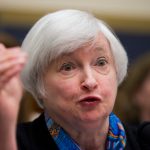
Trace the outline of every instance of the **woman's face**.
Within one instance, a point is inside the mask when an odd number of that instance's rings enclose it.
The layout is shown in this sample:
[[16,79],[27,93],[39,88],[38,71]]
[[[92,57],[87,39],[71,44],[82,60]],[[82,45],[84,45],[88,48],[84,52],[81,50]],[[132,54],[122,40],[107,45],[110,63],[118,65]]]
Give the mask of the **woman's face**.
[[92,126],[92,124],[98,124],[107,119],[109,115],[113,108],[116,96],[117,88],[117,84],[116,71],[113,58],[111,53],[109,44],[103,34],[100,34],[96,40],[96,44],[93,46],[86,46],[77,50],[73,52],[62,56],[52,62],[45,76],[45,87],[47,94],[44,100],[44,105],[46,110],[50,116],[52,118],[58,123],[63,126],[68,126],[81,127]]

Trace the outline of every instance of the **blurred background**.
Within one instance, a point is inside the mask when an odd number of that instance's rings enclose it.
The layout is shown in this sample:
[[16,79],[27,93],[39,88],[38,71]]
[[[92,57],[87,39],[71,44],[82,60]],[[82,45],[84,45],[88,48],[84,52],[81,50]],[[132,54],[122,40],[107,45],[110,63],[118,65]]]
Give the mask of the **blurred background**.
[[[104,20],[106,22],[113,28],[115,32],[118,36],[123,45],[126,49],[129,57],[129,66],[134,63],[136,63],[135,59],[136,60],[145,54],[150,53],[150,0],[0,0],[0,40],[6,42],[7,45],[8,41],[13,41],[13,45],[9,43],[8,46],[15,46],[16,44],[20,45],[25,36],[33,24],[41,17],[47,13],[62,9],[71,8],[84,10],[88,11],[92,13],[97,17]],[[37,112],[43,111],[36,105],[34,101],[31,101],[31,96],[27,93],[24,97],[25,100],[22,103],[21,111],[20,116],[20,121],[24,121],[31,120],[29,117],[29,113],[35,116]],[[118,98],[117,103],[115,107],[116,113],[123,114],[123,119],[124,119],[125,114],[127,115],[126,111],[123,113],[121,111],[127,102],[125,99],[123,103],[122,97],[129,100],[132,98],[127,98],[121,95],[121,98]],[[132,80],[136,77],[134,72]],[[18,42],[14,44],[14,40]],[[127,104],[126,108],[129,106]],[[150,117],[150,111],[149,114]]]
[[0,0],[0,32],[7,32],[16,37],[20,44],[31,26],[42,16],[48,13],[61,9],[69,8],[73,8],[90,11],[99,18],[100,18],[107,22],[115,31],[119,37],[121,41],[127,50],[130,62],[131,64],[135,58],[148,51],[150,51],[150,0]]

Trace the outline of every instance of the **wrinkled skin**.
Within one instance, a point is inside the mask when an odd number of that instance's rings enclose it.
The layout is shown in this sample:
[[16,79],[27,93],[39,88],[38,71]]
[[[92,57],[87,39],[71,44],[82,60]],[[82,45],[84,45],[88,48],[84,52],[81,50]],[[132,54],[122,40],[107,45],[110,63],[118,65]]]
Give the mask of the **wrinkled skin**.
[[[47,94],[45,98],[43,98],[45,108],[49,115],[51,117],[66,130],[77,143],[84,149],[91,149],[98,150],[104,148],[100,147],[105,145],[106,136],[108,131],[109,122],[108,119],[114,105],[117,91],[117,84],[116,69],[114,64],[114,60],[111,52],[109,44],[107,40],[102,33],[97,38],[95,43],[93,46],[89,45],[78,49],[71,53],[61,56],[52,62],[45,76],[45,87]],[[103,137],[99,138],[100,133],[104,135]]]

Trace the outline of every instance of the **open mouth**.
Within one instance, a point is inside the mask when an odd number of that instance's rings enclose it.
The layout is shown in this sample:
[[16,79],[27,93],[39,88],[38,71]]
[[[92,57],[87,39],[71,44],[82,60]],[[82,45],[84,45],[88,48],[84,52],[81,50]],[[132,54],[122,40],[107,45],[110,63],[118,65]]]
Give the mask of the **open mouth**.
[[89,98],[85,98],[79,102],[90,102],[99,101],[99,99],[97,98],[93,98],[95,97],[91,98],[93,97]]
[[96,106],[99,102],[100,104],[100,98],[96,97],[88,97],[84,98],[78,102],[83,106],[89,106],[87,107],[92,106]]

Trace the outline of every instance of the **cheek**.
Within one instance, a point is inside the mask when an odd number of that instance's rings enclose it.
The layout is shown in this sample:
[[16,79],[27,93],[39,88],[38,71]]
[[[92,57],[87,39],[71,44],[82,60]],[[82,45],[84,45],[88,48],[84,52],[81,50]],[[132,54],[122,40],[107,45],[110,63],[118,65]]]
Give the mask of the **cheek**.
[[74,80],[68,80],[70,81],[55,79],[53,80],[52,80],[49,82],[47,82],[48,86],[47,85],[48,89],[47,87],[48,90],[46,91],[50,94],[48,95],[51,96],[55,97],[56,100],[56,97],[58,101],[58,99],[62,99],[69,100],[76,96],[77,92],[78,94],[77,82]]
[[74,84],[70,83],[63,83],[65,82],[61,83],[58,87],[57,85],[57,89],[56,89],[60,96],[66,99],[66,100],[69,99],[73,98],[76,94],[77,92],[76,93],[77,89],[76,86]]
[[102,92],[104,100],[105,101],[110,104],[107,105],[111,105],[109,106],[113,107],[116,97],[118,84],[117,86],[117,80],[113,77],[111,78],[106,78],[103,83],[103,94]]

